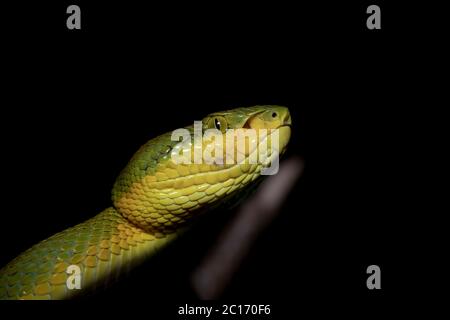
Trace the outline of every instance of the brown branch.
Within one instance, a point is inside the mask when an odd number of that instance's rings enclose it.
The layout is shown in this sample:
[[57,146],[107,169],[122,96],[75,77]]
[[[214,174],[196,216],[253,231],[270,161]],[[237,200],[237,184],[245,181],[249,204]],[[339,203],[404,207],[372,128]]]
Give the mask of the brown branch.
[[223,231],[219,237],[217,242],[198,267],[193,273],[191,279],[192,287],[201,299],[214,299],[219,297],[231,279],[236,270],[251,248],[258,234],[263,231],[279,212],[279,210],[288,193],[294,186],[297,179],[301,176],[304,166],[303,160],[297,157],[291,157],[283,162],[277,174],[269,177],[263,182],[257,192],[239,209],[238,213],[234,219]]

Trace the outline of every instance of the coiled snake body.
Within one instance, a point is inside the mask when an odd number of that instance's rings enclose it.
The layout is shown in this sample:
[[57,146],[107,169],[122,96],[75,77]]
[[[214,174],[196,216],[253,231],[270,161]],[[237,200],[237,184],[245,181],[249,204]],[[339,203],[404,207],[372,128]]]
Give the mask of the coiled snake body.
[[[113,280],[143,260],[148,258],[178,235],[197,214],[212,211],[214,207],[235,199],[258,179],[264,166],[268,166],[273,155],[267,154],[266,160],[251,164],[247,161],[236,164],[197,163],[191,164],[176,164],[171,157],[174,148],[180,142],[171,140],[172,131],[151,140],[141,147],[118,177],[112,191],[113,206],[87,221],[56,234],[32,247],[17,257],[0,270],[0,299],[68,299],[85,290],[92,290]],[[229,129],[279,129],[279,153],[283,153],[290,138],[291,117],[287,108],[279,106],[255,106],[213,113],[202,119],[203,129],[215,128],[224,133]],[[68,269],[72,265],[77,265],[81,273],[81,290],[69,289],[67,285]],[[257,145],[270,139],[270,134],[264,139],[258,134]],[[257,149],[248,148],[245,153],[245,160]],[[192,133],[194,127],[186,127]],[[188,147],[193,149],[194,145]]]

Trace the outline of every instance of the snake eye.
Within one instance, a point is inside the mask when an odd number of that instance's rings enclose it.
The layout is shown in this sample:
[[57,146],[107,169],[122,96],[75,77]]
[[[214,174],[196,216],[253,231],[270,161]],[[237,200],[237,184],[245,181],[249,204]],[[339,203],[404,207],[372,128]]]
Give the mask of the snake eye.
[[273,118],[277,117],[277,113],[275,112],[273,112],[272,115]]
[[214,128],[222,132],[223,133],[225,133],[228,128],[227,120],[224,117],[220,116],[215,116],[208,119],[207,128],[211,128],[212,129]]
[[216,129],[221,130],[221,123],[219,119],[217,118],[214,119],[214,124]]

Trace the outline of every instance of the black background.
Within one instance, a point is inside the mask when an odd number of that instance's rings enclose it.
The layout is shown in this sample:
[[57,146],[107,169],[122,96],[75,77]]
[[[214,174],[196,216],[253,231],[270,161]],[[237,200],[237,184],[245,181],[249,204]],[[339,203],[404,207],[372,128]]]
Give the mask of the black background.
[[[341,311],[364,315],[397,303],[399,298],[418,293],[424,279],[418,277],[412,286],[409,265],[421,262],[411,251],[422,249],[411,225],[418,219],[409,208],[418,205],[406,191],[412,179],[402,156],[412,142],[411,102],[419,98],[412,75],[421,67],[411,55],[416,45],[410,36],[420,37],[420,28],[407,23],[408,7],[377,1],[382,11],[382,30],[367,30],[365,26],[367,3],[351,4],[332,3],[294,4],[267,2],[255,4],[182,4],[173,3],[141,5],[118,2],[94,3],[74,0],[82,9],[82,30],[67,30],[65,9],[71,2],[25,5],[15,11],[18,15],[11,24],[5,61],[10,68],[4,88],[8,98],[3,104],[3,222],[0,236],[2,265],[35,243],[63,229],[85,220],[110,205],[110,191],[115,178],[139,146],[158,134],[189,124],[213,111],[257,104],[277,104],[289,106],[293,117],[293,136],[287,156],[300,155],[306,160],[305,173],[286,201],[281,214],[259,239],[222,297],[233,303],[266,303],[274,305],[275,314],[308,311],[320,313]],[[162,314],[174,314],[177,305],[196,300],[189,286],[188,276],[230,216],[222,213],[201,223],[181,242],[173,245],[155,261],[140,268],[124,282],[91,298],[102,301],[119,301],[135,307],[136,301],[144,301],[148,310],[160,307]],[[372,264],[380,265],[382,272],[382,291],[369,291],[366,287],[366,267]]]

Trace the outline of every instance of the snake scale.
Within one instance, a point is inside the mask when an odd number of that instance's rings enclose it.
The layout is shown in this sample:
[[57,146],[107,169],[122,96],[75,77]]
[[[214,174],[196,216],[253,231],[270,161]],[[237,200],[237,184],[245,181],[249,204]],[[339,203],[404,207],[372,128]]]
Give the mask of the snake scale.
[[[272,154],[268,153],[265,160],[251,163],[247,160],[256,149],[246,148],[244,162],[230,164],[204,163],[175,164],[171,156],[174,147],[180,142],[171,140],[172,132],[168,132],[149,141],[140,148],[120,174],[112,189],[112,206],[91,219],[56,234],[40,242],[21,254],[0,270],[0,299],[27,300],[69,299],[83,292],[89,292],[107,285],[156,252],[177,237],[199,213],[212,212],[219,204],[229,206],[245,193],[261,177],[261,169],[270,164]],[[202,131],[214,128],[224,133],[231,129],[279,129],[279,154],[283,153],[289,141],[291,132],[291,118],[288,108],[280,106],[266,105],[234,109],[210,114],[202,120]],[[69,275],[67,267],[77,265],[80,271],[81,289],[69,289],[67,282]],[[256,138],[258,147],[263,141],[270,141],[270,133],[265,140],[259,134]],[[193,133],[193,125],[185,128]],[[194,144],[190,143],[189,148],[194,149]]]

